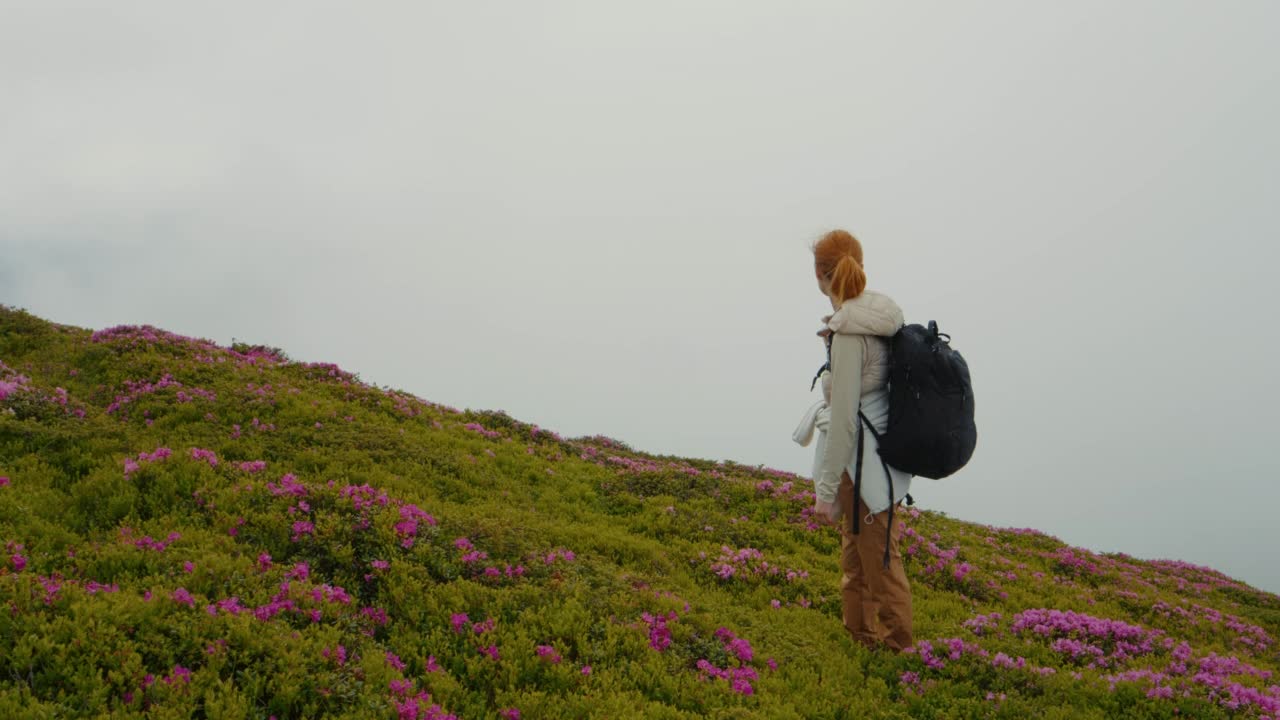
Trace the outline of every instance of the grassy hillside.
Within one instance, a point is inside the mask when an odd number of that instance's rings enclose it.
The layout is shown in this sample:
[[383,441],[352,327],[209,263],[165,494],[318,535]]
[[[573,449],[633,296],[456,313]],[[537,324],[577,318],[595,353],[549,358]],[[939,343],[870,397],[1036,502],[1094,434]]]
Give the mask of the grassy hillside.
[[[367,383],[333,365],[297,363],[273,347],[219,346],[146,326],[90,331],[0,309],[0,610],[0,717],[415,718],[896,718],[1219,718],[1280,716],[1280,599],[1200,566],[1080,551],[1034,530],[989,528],[918,509],[907,516],[906,563],[915,595],[916,652],[900,655],[864,650],[850,641],[840,623],[837,533],[810,521],[807,480],[767,468],[642,454],[606,437],[568,439],[500,413],[461,411]],[[981,477],[956,478],[980,492]]]

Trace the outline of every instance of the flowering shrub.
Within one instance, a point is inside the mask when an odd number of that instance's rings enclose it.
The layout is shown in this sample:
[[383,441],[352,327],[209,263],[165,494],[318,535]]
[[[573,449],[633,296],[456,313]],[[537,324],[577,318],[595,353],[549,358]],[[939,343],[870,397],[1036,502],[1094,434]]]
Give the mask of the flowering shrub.
[[1280,694],[1275,638],[1280,631],[1280,600],[1202,566],[1083,551],[1034,530],[989,528],[913,508],[900,516],[905,567],[912,584],[917,644],[909,654],[872,653],[849,639],[841,622],[837,533],[813,521],[810,483],[790,473],[733,463],[651,456],[606,437],[566,438],[498,412],[461,411],[367,383],[333,365],[296,363],[274,348],[191,339],[144,325],[94,332],[52,326],[21,311],[0,311],[0,717],[119,716],[466,718],[495,717],[1277,717]]
[[[1070,611],[1041,608],[1022,611],[1009,620],[1009,633],[1041,640],[1070,670],[1070,675],[1076,682],[1086,678],[1080,668],[1098,670],[1093,676],[1112,697],[1124,697],[1130,687],[1138,692],[1127,696],[1160,701],[1181,701],[1183,707],[1196,707],[1195,717],[1220,717],[1219,711],[1241,711],[1263,718],[1273,717],[1280,708],[1280,688],[1274,684],[1275,671],[1246,663],[1235,657],[1223,657],[1214,652],[1199,655],[1189,642],[1170,637],[1164,633],[1119,620]],[[991,653],[978,645],[957,638],[940,641],[921,641],[910,651],[919,657],[923,670],[903,673],[899,682],[920,694],[923,680],[933,671],[946,671],[953,661],[988,664],[999,671],[1021,675],[1020,683],[1038,685],[1043,679],[1060,673],[1060,667],[1031,665],[1025,657],[1011,657],[1003,652]],[[963,624],[979,636],[998,632],[999,614],[973,617]]]
[[466,429],[476,433],[486,438],[493,439],[501,437],[501,433],[496,431],[492,431],[479,424],[480,423],[468,423],[463,426]]
[[[699,659],[696,665],[699,671],[708,677],[728,680],[732,691],[744,695],[752,695],[756,691],[751,683],[759,680],[759,674],[751,664],[754,657],[754,651],[750,643],[745,639],[737,636],[728,628],[722,627],[715,630],[714,637],[724,643],[723,649],[726,656],[736,667],[719,668],[706,659]],[[768,665],[771,670],[777,670],[777,664],[770,660]]]
[[[787,568],[769,562],[761,551],[755,548],[742,548],[735,550],[727,546],[722,546],[720,556],[709,565],[709,569],[720,581],[761,579],[777,582],[795,582],[807,579],[809,575],[807,570]],[[698,554],[700,558],[706,559],[706,552]]]

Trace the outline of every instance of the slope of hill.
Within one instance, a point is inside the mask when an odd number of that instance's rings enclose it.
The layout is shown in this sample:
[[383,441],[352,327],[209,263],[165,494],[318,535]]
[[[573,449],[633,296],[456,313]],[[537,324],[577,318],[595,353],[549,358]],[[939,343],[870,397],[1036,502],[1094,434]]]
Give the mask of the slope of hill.
[[864,650],[850,641],[840,623],[836,532],[812,523],[807,480],[767,468],[647,455],[605,437],[567,439],[496,412],[460,411],[364,382],[333,365],[296,363],[274,348],[218,345],[143,326],[84,331],[0,308],[0,608],[0,717],[409,718],[844,718],[848,717],[1069,718],[1277,717],[1280,713],[1280,599],[1201,566],[1080,551],[1033,530],[989,528],[914,509],[907,518],[906,563],[915,595],[916,651],[900,655]]

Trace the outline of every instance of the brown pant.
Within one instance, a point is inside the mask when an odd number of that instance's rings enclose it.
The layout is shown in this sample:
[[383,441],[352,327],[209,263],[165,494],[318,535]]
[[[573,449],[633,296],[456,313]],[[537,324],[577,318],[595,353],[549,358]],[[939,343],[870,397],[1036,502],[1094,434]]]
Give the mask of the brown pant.
[[[869,507],[858,497],[855,511],[852,481],[846,471],[842,477],[836,498],[843,512],[840,522],[842,580],[841,585],[844,624],[854,640],[874,649],[882,644],[897,652],[913,645],[911,596],[899,549],[901,526],[896,507],[890,546],[890,567],[885,569],[883,563],[886,539],[887,510],[869,518]],[[860,513],[860,532],[855,536],[851,531],[852,515],[854,511]]]

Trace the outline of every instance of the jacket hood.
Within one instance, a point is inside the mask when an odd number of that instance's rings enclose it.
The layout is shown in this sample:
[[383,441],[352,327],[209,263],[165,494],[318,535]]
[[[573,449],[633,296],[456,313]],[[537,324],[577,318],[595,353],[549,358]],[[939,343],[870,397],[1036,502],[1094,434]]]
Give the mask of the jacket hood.
[[891,298],[878,292],[866,290],[857,297],[845,301],[839,310],[828,318],[827,325],[834,332],[844,334],[860,334],[890,337],[894,335],[904,324],[904,317],[901,309]]

